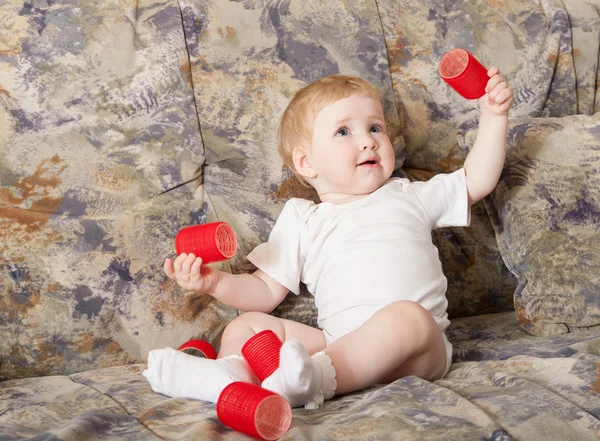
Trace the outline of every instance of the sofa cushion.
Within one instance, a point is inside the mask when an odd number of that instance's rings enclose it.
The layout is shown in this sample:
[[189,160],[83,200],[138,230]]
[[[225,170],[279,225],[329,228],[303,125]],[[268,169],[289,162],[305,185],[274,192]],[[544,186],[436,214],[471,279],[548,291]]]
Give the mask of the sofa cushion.
[[[597,46],[595,63],[592,56],[595,43],[600,37],[597,27],[598,19],[588,18],[595,8],[577,1],[534,4],[528,1],[494,2],[479,0],[447,4],[437,1],[377,0],[387,46],[393,86],[397,99],[406,147],[405,167],[434,173],[454,171],[463,165],[467,152],[457,143],[457,134],[477,126],[479,111],[477,102],[465,100],[440,79],[437,70],[440,59],[451,48],[462,47],[470,51],[486,66],[497,65],[515,90],[515,101],[510,115],[515,117],[548,115],[557,116],[593,111],[594,81],[597,70]],[[448,280],[449,313],[454,317],[506,310],[516,286],[516,279],[509,275],[501,261],[492,226],[481,202],[474,206],[471,227],[443,229],[434,233]],[[571,42],[572,33],[579,35],[581,43]]]
[[[485,199],[485,204],[493,223],[500,250],[506,264],[520,281],[513,297],[519,323],[524,329],[536,335],[552,335],[568,332],[573,328],[600,324],[600,278],[597,273],[600,266],[600,157],[600,113],[593,116],[515,120],[510,123],[508,153],[500,181],[493,193]],[[461,141],[468,146],[473,144],[477,132],[471,131]]]
[[597,92],[600,82],[599,56],[600,48],[600,4],[595,0],[568,0],[562,1],[568,13],[571,28],[574,66],[574,71],[576,75],[577,103],[577,114],[593,114],[600,111],[600,96]]
[[45,2],[2,5],[3,24],[10,25],[10,38],[0,45],[0,379],[49,374],[67,374],[93,368],[143,361],[150,348],[177,345],[195,335],[213,340],[236,311],[208,298],[190,298],[161,272],[163,259],[174,252],[174,236],[184,225],[215,219],[208,201],[204,202],[200,180],[204,154],[196,114],[180,13],[176,0],[159,3],[143,1],[131,4]]
[[[291,429],[281,440],[417,439],[438,440],[505,440],[509,439],[577,441],[596,439],[599,430],[600,404],[597,382],[598,350],[600,327],[578,330],[572,334],[541,338],[532,336],[518,327],[513,313],[458,319],[448,329],[448,336],[459,351],[459,359],[445,378],[431,383],[413,376],[328,400],[317,412],[294,408]],[[110,439],[114,441],[204,439],[225,440],[250,439],[220,424],[213,404],[197,400],[169,397],[153,392],[142,374],[145,364],[100,369],[73,375],[13,380],[0,383],[1,408],[0,417],[0,437],[4,440],[41,439],[59,439],[64,441]]]
[[600,358],[600,325],[582,328],[573,328],[570,333],[548,336],[535,336],[529,333],[517,324],[517,318],[514,313],[506,312],[505,313],[487,314],[453,320],[447,331],[448,340],[453,344],[453,363],[507,360],[513,358],[521,358],[532,357],[553,359],[571,357],[579,357]]
[[[597,4],[578,0],[554,1],[533,4],[529,1],[493,2],[481,0],[448,4],[434,0],[414,2],[407,0],[377,0],[387,47],[394,91],[399,106],[402,129],[406,143],[406,167],[421,172],[452,172],[462,166],[468,151],[459,147],[456,135],[477,126],[479,114],[477,102],[465,100],[439,78],[437,70],[440,59],[450,49],[460,47],[470,50],[485,66],[497,65],[515,90],[515,101],[511,110],[511,117],[571,115],[577,113],[592,114],[600,101],[596,92],[598,74],[598,46],[600,42],[600,23]],[[436,231],[435,236],[448,280],[449,313],[454,317],[492,310],[485,307],[505,308],[516,284],[514,277],[508,277],[502,263],[493,259],[499,255],[491,223],[484,214],[483,202],[474,205],[471,227],[466,229],[453,228]]]

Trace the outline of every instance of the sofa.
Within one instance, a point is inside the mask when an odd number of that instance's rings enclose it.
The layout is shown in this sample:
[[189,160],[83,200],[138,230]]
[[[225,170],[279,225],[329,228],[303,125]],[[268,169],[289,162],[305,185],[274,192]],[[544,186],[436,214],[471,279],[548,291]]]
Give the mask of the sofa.
[[[460,168],[477,132],[478,103],[463,99],[438,78],[437,66],[444,53],[457,46],[471,51],[485,66],[497,65],[515,90],[508,137],[508,153],[500,182],[492,194],[472,207],[471,227],[438,229],[433,234],[448,281],[450,326],[447,332],[454,348],[452,369],[444,378],[432,383],[411,376],[332,399],[318,410],[293,409],[292,425],[283,440],[599,440],[600,436],[600,9],[597,0],[338,0],[330,3],[293,0],[6,0],[0,2],[0,440],[229,440],[249,438],[220,424],[213,403],[154,394],[142,373],[150,349],[178,346],[195,337],[217,346],[224,327],[239,313],[209,297],[183,291],[161,271],[164,259],[175,255],[174,237],[184,226],[226,220],[236,231],[239,251],[231,260],[213,265],[235,273],[253,271],[245,255],[266,238],[288,197],[317,197],[282,166],[276,147],[277,121],[298,88],[332,73],[360,75],[380,90],[397,160],[395,175],[419,181]],[[272,314],[316,325],[314,301],[305,288],[300,296],[290,295]]]

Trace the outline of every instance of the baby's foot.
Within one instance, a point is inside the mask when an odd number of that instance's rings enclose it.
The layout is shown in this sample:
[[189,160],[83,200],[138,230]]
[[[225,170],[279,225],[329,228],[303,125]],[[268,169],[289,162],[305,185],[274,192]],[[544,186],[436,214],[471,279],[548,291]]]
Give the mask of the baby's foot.
[[328,356],[323,352],[316,354],[311,358],[302,344],[297,340],[288,340],[281,347],[279,368],[270,376],[263,381],[262,387],[273,391],[285,397],[293,408],[304,405],[308,408],[316,408],[321,406],[324,400],[333,397],[337,385],[335,379],[335,371]]
[[[168,372],[168,366],[174,363],[174,355],[175,351],[171,348],[165,348],[150,351],[148,355],[148,364],[147,369],[142,372],[150,384],[153,391],[167,395],[168,386],[163,384],[163,363],[165,366],[164,370]],[[167,378],[165,378],[165,383],[167,382]]]
[[172,397],[181,397],[197,399],[216,403],[220,394],[225,387],[234,381],[257,382],[256,378],[243,358],[237,354],[217,360],[206,359],[189,355],[171,348],[151,350],[148,356],[148,367],[143,373],[154,391]]

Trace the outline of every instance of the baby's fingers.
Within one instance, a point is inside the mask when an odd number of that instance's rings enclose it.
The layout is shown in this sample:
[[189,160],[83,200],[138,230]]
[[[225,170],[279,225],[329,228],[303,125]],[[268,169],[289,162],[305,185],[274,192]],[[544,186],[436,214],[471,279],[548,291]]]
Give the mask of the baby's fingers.
[[164,261],[163,268],[163,269],[165,273],[169,278],[174,279],[175,279],[175,272],[173,268],[173,264],[172,259],[168,258]]
[[193,253],[189,253],[183,260],[181,264],[181,273],[186,276],[188,276],[191,272],[191,268],[196,258],[196,257]]
[[508,85],[506,82],[502,81],[494,87],[489,94],[489,100],[493,103],[500,104],[508,99],[511,93]]
[[196,257],[191,267],[190,272],[190,278],[193,280],[199,280],[201,277],[201,270],[202,260],[200,257]]
[[502,76],[497,74],[497,75],[492,76],[488,81],[486,85],[485,91],[488,93],[492,92],[496,87],[504,81],[503,77]]
[[497,74],[499,74],[500,71],[498,67],[494,66],[492,66],[487,72],[488,77],[490,77],[490,78]]
[[174,264],[174,270],[176,275],[182,272],[182,266],[187,256],[187,254],[186,253],[182,253],[175,259]]
[[499,105],[503,104],[508,101],[512,99],[513,95],[513,92],[509,85],[507,87],[501,90],[496,94],[495,101],[496,104]]

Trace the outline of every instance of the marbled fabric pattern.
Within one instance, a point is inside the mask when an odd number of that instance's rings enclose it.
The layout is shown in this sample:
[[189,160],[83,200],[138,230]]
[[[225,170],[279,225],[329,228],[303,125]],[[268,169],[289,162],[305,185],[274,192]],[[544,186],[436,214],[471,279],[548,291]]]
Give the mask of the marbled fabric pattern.
[[[569,332],[574,328],[600,324],[600,278],[598,272],[600,260],[600,119],[600,113],[592,116],[526,119],[514,121],[509,128],[508,154],[499,184],[485,202],[497,235],[500,250],[509,269],[517,276],[519,283],[514,299],[516,312],[521,327],[537,335],[550,335]],[[463,141],[467,145],[473,145],[475,132],[468,132]]]
[[77,5],[70,1],[0,2],[0,28],[7,39],[0,39],[0,336],[0,379],[76,372],[105,366],[142,362],[151,348],[178,344],[196,335],[212,340],[237,312],[208,298],[190,299],[161,273],[163,259],[174,252],[174,237],[182,226],[216,219],[200,186],[204,152],[196,115],[188,58],[177,1],[141,1],[135,2],[81,2]]
[[[520,440],[593,441],[600,435],[600,391],[599,387],[600,331],[598,327],[554,337],[536,338],[519,329],[512,312],[457,320],[449,327],[449,335],[457,349],[480,344],[495,351],[493,360],[488,359],[485,351],[461,352],[446,378],[432,383],[408,376],[389,385],[375,387],[328,401],[321,409],[314,411],[294,409],[291,429],[281,440],[386,440],[391,439],[414,440]],[[141,374],[144,364],[107,368],[73,375],[15,380],[0,383],[0,396],[6,399],[0,402],[0,439],[8,441],[29,438],[67,441],[100,439],[123,440],[155,439],[174,440],[192,439],[213,440],[238,440],[250,438],[221,425],[216,415],[215,406],[201,401],[169,398],[153,392]]]

